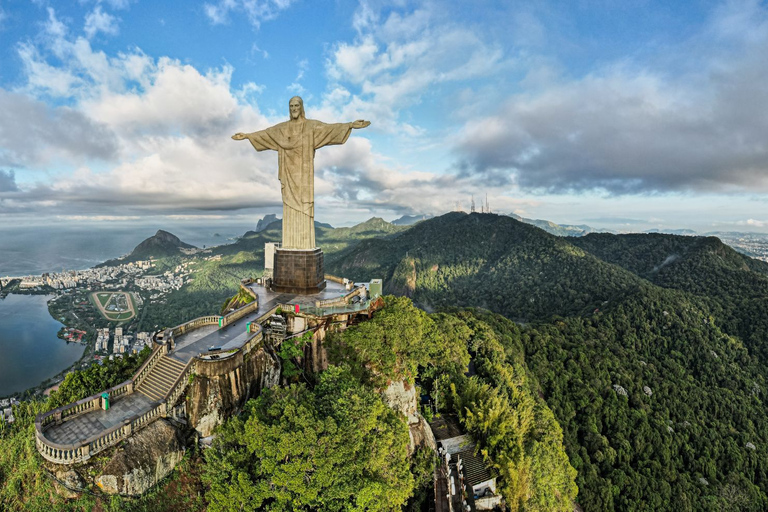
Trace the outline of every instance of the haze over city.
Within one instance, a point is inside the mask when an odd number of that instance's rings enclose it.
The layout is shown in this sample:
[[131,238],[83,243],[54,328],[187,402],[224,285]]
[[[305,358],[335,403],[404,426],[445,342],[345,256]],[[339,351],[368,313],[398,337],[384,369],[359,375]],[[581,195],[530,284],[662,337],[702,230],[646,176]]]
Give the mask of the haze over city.
[[699,230],[768,231],[768,146],[768,89],[768,6],[759,1],[501,2],[252,1],[158,2],[115,0],[58,3],[1,1],[0,9],[0,218],[15,225],[120,222],[162,226],[182,222],[246,224],[281,208],[276,156],[229,140],[231,133],[256,131],[288,118],[288,98],[301,94],[309,117],[334,122],[369,119],[371,127],[353,134],[346,144],[319,150],[316,160],[316,219],[336,225],[352,224],[377,215],[389,220],[407,214],[439,214],[487,195],[493,211],[624,231],[683,228]]

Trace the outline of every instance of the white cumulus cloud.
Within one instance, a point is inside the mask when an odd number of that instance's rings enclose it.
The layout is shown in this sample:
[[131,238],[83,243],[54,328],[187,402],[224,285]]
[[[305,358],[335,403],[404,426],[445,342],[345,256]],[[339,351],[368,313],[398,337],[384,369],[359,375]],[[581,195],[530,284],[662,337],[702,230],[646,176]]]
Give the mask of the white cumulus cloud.
[[206,3],[204,6],[204,11],[206,15],[213,24],[224,24],[228,22],[230,13],[235,12],[243,12],[248,18],[250,22],[254,27],[259,28],[262,22],[272,20],[278,17],[280,13],[290,7],[294,0],[221,0],[217,3]]
[[118,23],[120,19],[102,10],[101,5],[97,4],[92,11],[87,14],[85,18],[84,31],[87,37],[91,39],[100,32],[106,35],[117,35],[119,31]]

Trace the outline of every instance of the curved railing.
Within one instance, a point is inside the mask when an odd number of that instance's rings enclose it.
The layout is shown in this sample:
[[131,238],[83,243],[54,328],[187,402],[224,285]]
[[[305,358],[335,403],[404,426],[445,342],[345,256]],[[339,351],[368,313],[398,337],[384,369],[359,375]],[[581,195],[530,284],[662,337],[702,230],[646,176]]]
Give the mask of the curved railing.
[[208,315],[210,316],[199,317],[175,327],[171,330],[174,338],[182,335],[190,331],[206,325],[217,325],[221,323],[221,315]]
[[[253,330],[249,330],[249,332],[255,334],[245,342],[241,349],[243,354],[247,354],[256,348],[261,346],[261,342],[263,341],[263,329],[259,320],[265,317],[263,316],[255,322],[251,323],[251,327],[253,328],[254,324],[258,327]],[[273,308],[272,312],[277,308]],[[270,315],[274,313],[270,313]]]
[[[166,417],[188,385],[189,375],[194,371],[194,357],[174,383],[162,402],[150,410],[127,419],[120,425],[115,426],[85,440],[72,444],[62,444],[56,443],[45,437],[45,431],[53,426],[101,408],[102,392],[78,401],[38,415],[36,419],[36,445],[38,450],[46,460],[60,464],[73,464],[85,461],[91,456],[116,444],[161,417]],[[168,354],[169,346],[166,339],[164,344],[156,344],[152,353],[136,372],[131,379],[105,391],[112,401],[119,397],[132,393],[148,375],[163,355]],[[222,325],[221,316],[208,316],[195,319],[172,329],[173,336],[207,325]]]
[[[127,419],[122,423],[75,444],[58,444],[45,437],[45,431],[53,426],[100,408],[102,392],[36,416],[36,443],[38,450],[45,459],[60,464],[72,464],[84,461],[93,455],[116,444],[159,418],[178,415],[181,407],[175,407],[189,383],[190,376],[202,360],[194,356],[177,378],[161,402],[149,410]],[[244,282],[241,287],[257,299],[252,302],[225,316],[213,315],[200,317],[165,331],[163,343],[156,343],[152,353],[131,379],[107,390],[110,400],[132,393],[147,377],[163,355],[168,353],[173,345],[172,339],[198,328],[208,325],[226,326],[258,310],[258,297]],[[246,354],[263,346],[263,333],[261,324],[281,308],[290,312],[291,305],[279,304],[263,314],[249,324],[247,333],[252,334],[236,352]],[[372,306],[369,300],[354,304],[334,303],[320,308],[302,307],[301,313],[326,315],[362,311]],[[348,300],[360,292],[356,290],[344,297]]]
[[60,464],[73,464],[86,461],[92,456],[114,445],[150,424],[156,419],[163,416],[166,412],[167,408],[165,403],[161,403],[152,409],[127,419],[123,423],[101,432],[96,435],[75,444],[62,444],[56,443],[46,438],[41,430],[36,430],[36,446],[41,455],[48,461]]
[[349,281],[343,278],[336,276],[328,274],[324,274],[324,279],[330,281],[340,284],[347,284],[345,283]]
[[258,300],[254,300],[254,301],[239,308],[235,311],[224,316],[222,322],[222,326],[226,326],[237,321],[246,316],[258,310],[259,305]]
[[102,437],[111,439],[115,427],[92,438],[75,444],[58,444],[46,438],[43,433],[50,427],[100,408],[103,393],[108,393],[111,400],[133,392],[133,380],[128,380],[105,391],[38,415],[35,420],[36,434],[36,444],[41,454],[48,460],[59,463],[70,464],[85,460],[93,453],[102,449],[99,444],[93,445],[94,441],[99,441]]
[[247,285],[249,285],[255,282],[253,279],[246,279],[246,280],[241,281],[240,288],[247,293],[256,300],[258,300],[258,295]]
[[53,423],[60,423],[66,419],[70,419],[100,408],[101,404],[101,398],[103,393],[109,393],[110,400],[133,392],[133,380],[128,380],[103,392],[98,393],[69,404],[62,406],[42,414],[37,415],[35,423],[38,431],[43,431]]

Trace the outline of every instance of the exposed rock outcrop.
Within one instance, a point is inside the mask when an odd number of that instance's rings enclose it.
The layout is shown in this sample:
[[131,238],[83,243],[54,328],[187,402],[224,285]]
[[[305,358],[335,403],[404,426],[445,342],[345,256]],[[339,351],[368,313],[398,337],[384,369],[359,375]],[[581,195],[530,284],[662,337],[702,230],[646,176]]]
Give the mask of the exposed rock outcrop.
[[412,454],[419,446],[425,446],[437,452],[437,444],[433,433],[425,418],[420,415],[418,417],[418,422],[409,425],[409,454]]
[[55,472],[55,487],[57,492],[64,497],[69,499],[77,497],[84,488],[84,481],[78,473],[72,469],[65,470],[63,469]]
[[127,440],[122,448],[117,450],[95,479],[96,485],[108,494],[140,495],[165,478],[182,459],[185,451],[184,442],[181,433],[168,422],[162,419],[154,422]]
[[279,384],[279,366],[262,348],[244,356],[240,353],[231,358],[213,361],[198,362],[197,371],[190,385],[187,402],[187,410],[191,424],[202,437],[210,436],[215,428],[237,412],[248,399],[258,396],[262,389]]
[[263,218],[259,220],[255,229],[256,234],[263,231],[273,223],[279,221],[279,220],[275,214],[266,214]]
[[418,411],[418,396],[416,387],[407,385],[404,381],[392,382],[382,393],[382,397],[384,401],[388,406],[406,417],[409,425],[409,454],[411,454],[420,446],[426,446],[434,450],[437,448],[434,436],[428,424]]
[[408,420],[408,424],[419,423],[418,404],[418,399],[415,386],[406,386],[406,382],[400,381],[391,383],[382,393],[384,402],[391,408],[404,415]]

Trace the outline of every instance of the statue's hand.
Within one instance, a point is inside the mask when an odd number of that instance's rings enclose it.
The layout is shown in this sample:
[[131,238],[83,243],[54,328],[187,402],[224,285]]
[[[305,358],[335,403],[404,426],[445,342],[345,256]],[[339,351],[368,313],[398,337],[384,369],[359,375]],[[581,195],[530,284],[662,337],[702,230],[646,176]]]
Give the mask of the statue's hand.
[[243,140],[247,138],[247,136],[243,133],[237,133],[231,137],[234,140]]
[[365,128],[371,124],[370,121],[361,120],[357,120],[351,123],[352,128],[357,129]]

